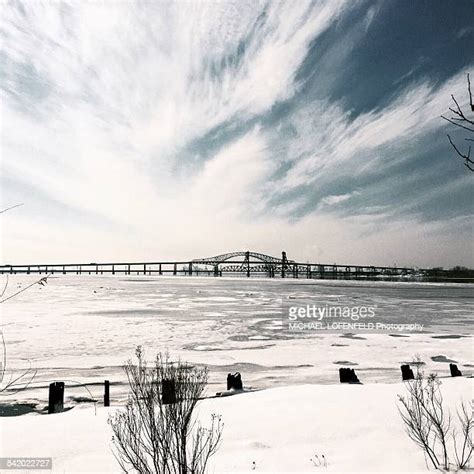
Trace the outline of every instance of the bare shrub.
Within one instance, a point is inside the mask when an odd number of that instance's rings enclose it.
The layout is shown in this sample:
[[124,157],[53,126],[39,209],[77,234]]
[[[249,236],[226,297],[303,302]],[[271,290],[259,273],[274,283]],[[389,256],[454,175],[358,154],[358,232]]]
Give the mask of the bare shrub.
[[453,440],[456,465],[458,469],[464,469],[468,467],[473,454],[473,443],[474,423],[472,407],[471,407],[470,411],[467,405],[463,403],[460,410],[457,411],[458,418],[461,426],[460,443],[462,447],[458,448],[458,443],[456,437],[456,432],[454,429],[452,434]]
[[[131,469],[143,474],[153,473],[162,474],[200,474],[206,472],[206,467],[210,458],[217,450],[221,440],[223,426],[220,416],[213,414],[211,424],[207,429],[203,427],[195,420],[195,408],[207,385],[208,373],[207,368],[194,367],[180,361],[172,363],[167,355],[157,354],[153,367],[148,367],[142,350],[139,346],[136,351],[137,362],[135,365],[130,359],[125,365],[130,391],[125,408],[108,419],[114,434],[115,456],[122,469],[127,472]],[[163,383],[171,384],[174,403],[163,403]]]
[[[463,469],[468,467],[472,454],[473,447],[472,443],[473,421],[472,415],[463,403],[457,417],[462,430],[459,434],[453,426],[450,412],[444,407],[442,394],[440,388],[441,383],[435,373],[426,377],[418,364],[415,379],[406,381],[405,385],[408,392],[406,396],[399,396],[399,404],[398,409],[405,426],[406,433],[423,451],[426,463],[437,469],[450,470],[450,460],[455,459],[457,469]],[[450,439],[454,450],[450,453]]]

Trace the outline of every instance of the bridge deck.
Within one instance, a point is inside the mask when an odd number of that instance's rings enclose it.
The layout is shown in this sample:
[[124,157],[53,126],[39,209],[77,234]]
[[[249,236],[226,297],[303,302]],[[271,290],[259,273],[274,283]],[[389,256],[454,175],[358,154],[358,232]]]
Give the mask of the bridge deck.
[[159,275],[199,275],[220,276],[227,273],[236,274],[240,273],[248,275],[255,274],[272,277],[317,278],[361,278],[372,277],[381,275],[394,276],[408,275],[416,273],[414,269],[401,267],[346,265],[339,265],[315,263],[305,263],[289,261],[283,262],[274,261],[264,262],[254,262],[246,260],[234,260],[215,263],[196,260],[196,261],[133,262],[81,263],[4,265],[0,266],[0,274],[92,274]]

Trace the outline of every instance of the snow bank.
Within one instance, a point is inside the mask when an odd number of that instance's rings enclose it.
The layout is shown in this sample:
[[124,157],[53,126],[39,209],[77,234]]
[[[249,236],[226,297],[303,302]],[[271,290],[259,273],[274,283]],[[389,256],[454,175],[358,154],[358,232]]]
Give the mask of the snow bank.
[[[397,394],[406,393],[402,383],[392,384],[349,385],[307,385],[277,388],[223,398],[207,399],[199,405],[199,416],[206,425],[212,412],[221,414],[225,425],[221,448],[212,460],[209,472],[250,472],[255,461],[257,472],[313,472],[317,471],[402,472],[426,471],[423,456],[406,435],[397,410]],[[118,407],[102,408],[79,406],[67,412],[55,415],[30,415],[1,419],[1,456],[24,456],[53,457],[53,471],[72,472],[113,472],[119,470],[111,450],[111,432],[106,419]],[[472,398],[472,378],[444,379],[441,387],[446,403],[455,415],[455,406],[462,400],[469,402]],[[328,467],[316,467],[310,460],[315,454],[324,455],[328,462]]]

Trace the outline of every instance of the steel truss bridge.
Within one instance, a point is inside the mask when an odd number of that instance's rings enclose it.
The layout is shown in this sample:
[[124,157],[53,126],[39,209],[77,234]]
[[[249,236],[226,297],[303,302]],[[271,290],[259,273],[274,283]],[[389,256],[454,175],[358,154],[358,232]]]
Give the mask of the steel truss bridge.
[[253,275],[274,278],[345,279],[373,279],[377,278],[398,279],[402,277],[422,277],[428,270],[417,270],[412,268],[353,265],[344,265],[317,263],[303,263],[288,259],[284,251],[280,258],[250,251],[238,251],[210,257],[195,259],[188,261],[129,262],[111,263],[84,263],[0,265],[0,274],[91,274],[102,275],[106,274],[139,275],[194,275],[221,276],[227,274],[241,275],[249,277]]

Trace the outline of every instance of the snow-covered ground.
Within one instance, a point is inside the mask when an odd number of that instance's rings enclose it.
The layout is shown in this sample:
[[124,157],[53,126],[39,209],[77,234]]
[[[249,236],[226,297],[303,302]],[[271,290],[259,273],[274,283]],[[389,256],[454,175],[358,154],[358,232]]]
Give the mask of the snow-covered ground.
[[[39,410],[47,405],[47,385],[52,381],[66,381],[65,405],[74,409],[58,415],[33,414],[0,418],[1,456],[52,456],[55,470],[66,472],[90,471],[107,472],[119,470],[111,451],[111,433],[106,421],[108,414],[121,406],[127,393],[122,364],[142,344],[150,358],[158,351],[169,351],[171,356],[210,367],[209,394],[225,389],[226,373],[241,371],[245,386],[258,390],[226,398],[205,399],[199,407],[204,424],[212,411],[222,415],[225,426],[223,445],[213,460],[210,472],[247,472],[255,461],[256,471],[276,472],[355,471],[425,471],[423,455],[405,435],[396,407],[397,395],[404,392],[399,365],[418,355],[425,363],[425,371],[439,373],[446,402],[451,405],[473,399],[472,378],[449,378],[449,362],[456,362],[466,377],[473,372],[472,315],[473,290],[471,286],[438,284],[264,279],[54,275],[46,286],[36,286],[1,305],[1,326],[8,353],[8,370],[17,374],[30,365],[37,373],[33,383],[19,394],[5,393],[0,403],[32,402]],[[385,322],[407,321],[426,325],[427,332],[404,334],[291,333],[282,329],[282,306],[289,301],[328,305],[376,307],[378,319]],[[363,385],[339,385],[338,367],[354,367]],[[95,407],[89,397],[102,400],[104,379],[111,380],[112,408]],[[15,292],[34,280],[33,275],[10,277],[7,294]],[[310,459],[325,456],[329,466],[315,466]]]
[[[223,443],[211,463],[209,473],[234,472],[251,472],[254,461],[258,472],[395,472],[411,472],[426,471],[423,454],[406,435],[397,410],[397,394],[405,394],[404,383],[390,384],[344,385],[305,385],[277,388],[223,398],[206,399],[199,407],[199,415],[203,424],[207,423],[211,413],[221,414],[224,424]],[[61,414],[42,416],[33,414],[2,419],[0,456],[52,457],[53,469],[60,472],[93,472],[102,473],[120,471],[112,453],[111,432],[106,420],[116,407],[94,409],[83,405]],[[455,416],[455,408],[461,400],[468,402],[472,399],[472,378],[443,379],[441,388],[446,404]],[[314,465],[311,460],[317,455],[321,460],[323,454],[328,463],[327,467]]]

